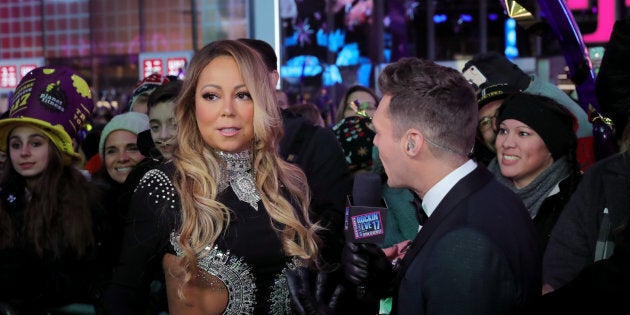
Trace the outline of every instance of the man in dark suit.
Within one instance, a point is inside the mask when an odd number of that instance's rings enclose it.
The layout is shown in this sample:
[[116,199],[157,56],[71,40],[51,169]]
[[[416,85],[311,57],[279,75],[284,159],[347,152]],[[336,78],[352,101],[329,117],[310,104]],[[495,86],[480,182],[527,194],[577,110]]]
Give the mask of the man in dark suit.
[[391,187],[410,188],[422,201],[418,205],[418,217],[428,217],[400,263],[393,267],[387,263],[383,254],[372,245],[348,243],[344,251],[344,266],[348,280],[363,289],[366,297],[393,295],[392,314],[505,314],[513,311],[541,293],[541,255],[533,225],[520,199],[513,193],[497,182],[487,170],[470,159],[469,154],[474,144],[478,113],[474,91],[458,71],[416,58],[406,58],[387,66],[379,76],[379,86],[383,97],[374,116],[373,122],[377,133],[374,142],[377,147]]

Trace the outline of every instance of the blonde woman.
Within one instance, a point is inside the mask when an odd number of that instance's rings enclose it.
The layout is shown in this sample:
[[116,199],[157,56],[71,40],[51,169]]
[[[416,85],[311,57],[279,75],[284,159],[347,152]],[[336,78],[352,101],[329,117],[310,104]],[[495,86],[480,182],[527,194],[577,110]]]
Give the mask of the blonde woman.
[[175,112],[178,125],[178,146],[174,153],[172,162],[157,170],[149,171],[141,181],[133,198],[132,207],[158,208],[160,215],[153,225],[163,234],[170,229],[170,242],[156,241],[155,249],[165,248],[162,263],[165,276],[170,314],[286,314],[291,312],[288,291],[282,271],[314,262],[318,254],[317,226],[308,219],[309,190],[304,174],[296,167],[283,161],[277,154],[277,145],[282,133],[281,118],[271,78],[258,54],[238,41],[224,40],[210,43],[195,55],[190,64]]

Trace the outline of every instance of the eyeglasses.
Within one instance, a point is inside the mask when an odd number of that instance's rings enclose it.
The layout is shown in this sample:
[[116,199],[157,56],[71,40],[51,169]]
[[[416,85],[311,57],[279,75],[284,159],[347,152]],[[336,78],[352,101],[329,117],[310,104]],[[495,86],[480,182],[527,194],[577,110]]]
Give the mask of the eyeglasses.
[[348,104],[351,108],[358,116],[370,119],[372,119],[372,118],[367,112],[368,109],[375,107],[373,103],[367,102],[361,102],[361,101],[357,99]]
[[480,131],[484,131],[490,128],[493,128],[494,122],[496,118],[496,115],[492,115],[494,116],[483,116],[479,121],[479,125],[478,127]]

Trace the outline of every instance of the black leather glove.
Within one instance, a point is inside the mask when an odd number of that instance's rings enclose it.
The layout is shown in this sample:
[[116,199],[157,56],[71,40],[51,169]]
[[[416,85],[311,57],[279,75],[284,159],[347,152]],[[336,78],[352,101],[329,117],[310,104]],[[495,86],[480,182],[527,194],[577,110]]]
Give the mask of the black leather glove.
[[385,296],[390,289],[394,276],[391,263],[389,262],[381,248],[374,244],[358,244],[347,242],[344,248],[342,256],[342,261],[346,279],[351,283],[357,286],[357,295],[365,295],[362,291],[369,290],[378,296]]
[[[324,272],[318,272],[313,276],[311,271],[304,267],[300,267],[293,270],[285,270],[285,275],[287,278],[291,301],[293,305],[295,313],[302,315],[321,315],[336,314],[338,302],[344,291],[344,287],[339,284],[330,283],[329,278],[329,274]],[[312,277],[315,277],[315,282],[313,286]]]

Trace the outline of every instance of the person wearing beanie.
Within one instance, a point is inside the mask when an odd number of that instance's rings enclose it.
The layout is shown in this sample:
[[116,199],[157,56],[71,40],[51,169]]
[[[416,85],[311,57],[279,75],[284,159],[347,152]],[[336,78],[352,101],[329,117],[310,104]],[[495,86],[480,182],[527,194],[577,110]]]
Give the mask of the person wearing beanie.
[[142,113],[147,114],[148,112],[147,104],[150,94],[158,87],[170,81],[167,77],[155,73],[146,77],[137,83],[133,91],[129,104],[129,111],[133,111]]
[[473,158],[478,162],[486,166],[496,156],[495,142],[497,129],[496,122],[496,113],[505,98],[519,91],[516,87],[507,83],[498,83],[481,89],[477,96],[479,112],[479,121],[474,149],[473,150]]
[[71,68],[59,66],[46,66],[33,69],[21,79],[10,104],[9,115],[0,121],[0,150],[7,153],[7,159],[0,177],[0,296],[2,301],[17,314],[48,314],[51,309],[71,303],[94,303],[96,298],[91,280],[98,277],[92,268],[96,262],[94,258],[100,240],[97,232],[100,221],[98,208],[93,205],[94,192],[93,187],[78,169],[82,157],[74,149],[77,134],[93,110],[92,94],[86,81]]
[[569,110],[575,118],[577,122],[577,128],[575,131],[578,141],[577,158],[581,168],[585,169],[595,161],[595,157],[593,149],[593,134],[592,125],[589,120],[586,112],[578,103],[552,83],[534,74],[527,74],[515,64],[510,61],[506,56],[497,52],[492,51],[477,54],[470,60],[466,62],[462,70],[463,75],[468,79],[479,92],[480,90],[499,83],[505,83],[521,91],[532,94],[545,96],[555,100]]
[[[127,222],[134,222],[125,224],[118,263],[112,276],[112,280],[105,291],[104,302],[108,314],[122,314],[133,313],[132,309],[145,309],[147,314],[155,314],[168,312],[167,300],[163,275],[160,268],[152,268],[142,262],[142,255],[138,250],[146,245],[139,236],[147,232],[135,223],[144,219],[146,214],[129,208],[133,193],[144,175],[151,170],[158,168],[164,161],[170,161],[176,142],[177,128],[174,113],[177,98],[182,87],[182,80],[173,80],[158,87],[149,97],[148,104],[148,115],[151,128],[139,133],[137,139],[138,148],[145,158],[136,165],[126,178],[121,189],[118,204],[119,211],[126,214]],[[144,282],[130,285],[130,279],[138,279],[137,274],[143,272],[147,275]],[[125,300],[130,292],[147,298]]]
[[149,129],[149,120],[146,114],[135,112],[126,112],[113,117],[107,125],[103,128],[99,142],[99,156],[102,161],[102,166],[93,176],[93,180],[99,191],[98,200],[107,217],[109,237],[103,247],[100,259],[103,264],[109,266],[110,273],[105,276],[107,284],[111,279],[111,273],[116,265],[120,251],[127,214],[127,205],[120,203],[125,191],[124,182],[129,174],[144,157],[139,150],[137,142],[137,136],[140,132]]
[[138,149],[137,141],[137,137],[139,133],[150,128],[148,115],[136,112],[129,112],[117,115],[103,128],[99,142],[99,152],[105,168],[111,179],[119,183],[123,183],[128,175],[136,164],[141,161],[144,157]]
[[552,229],[565,205],[575,190],[582,176],[575,155],[577,143],[575,132],[576,119],[567,109],[550,98],[521,92],[506,98],[497,113],[496,122],[498,129],[495,145],[497,150],[496,158],[491,161],[488,168],[501,182],[521,197],[537,229],[541,247],[543,251],[548,242]]

